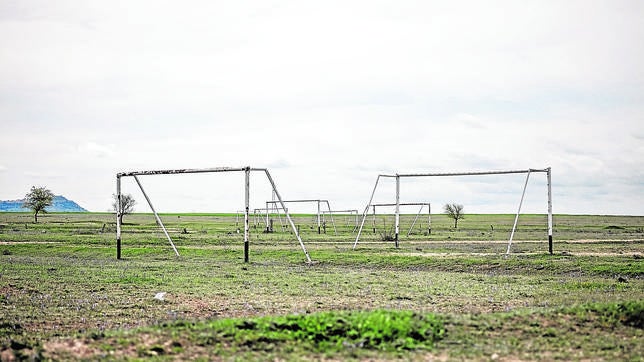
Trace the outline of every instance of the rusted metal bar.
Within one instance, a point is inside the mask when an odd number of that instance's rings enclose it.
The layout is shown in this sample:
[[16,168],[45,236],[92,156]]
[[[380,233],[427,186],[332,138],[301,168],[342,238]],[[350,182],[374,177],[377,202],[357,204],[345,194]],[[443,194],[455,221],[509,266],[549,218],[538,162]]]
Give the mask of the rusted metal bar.
[[130,176],[153,175],[181,174],[188,173],[210,173],[219,172],[240,171],[244,171],[249,167],[232,168],[234,167],[218,167],[214,168],[194,169],[189,168],[183,169],[152,170],[146,171],[134,171],[118,173],[117,176]]
[[514,170],[485,171],[469,172],[456,172],[434,173],[418,173],[396,174],[381,174],[380,177],[430,177],[453,176],[464,176],[487,175],[514,174],[519,174],[533,172],[541,172],[548,173],[549,167],[544,169],[536,169]]

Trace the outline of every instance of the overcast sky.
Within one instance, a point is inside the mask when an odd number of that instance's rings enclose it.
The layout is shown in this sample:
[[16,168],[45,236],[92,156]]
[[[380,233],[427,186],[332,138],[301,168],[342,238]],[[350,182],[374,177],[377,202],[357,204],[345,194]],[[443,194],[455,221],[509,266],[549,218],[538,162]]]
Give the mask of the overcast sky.
[[[378,173],[503,170],[553,167],[554,213],[615,214],[644,214],[644,1],[327,1],[0,1],[0,6],[0,199],[21,199],[32,185],[45,186],[92,211],[107,211],[115,186],[115,175],[118,171],[250,165],[269,168],[284,198],[328,199],[334,209],[364,209]],[[432,202],[436,213],[445,202],[464,203],[466,212],[516,212],[526,175],[439,179],[403,180],[401,202]],[[159,211],[234,211],[243,207],[243,174],[180,176],[147,176],[140,179]],[[531,175],[525,205],[527,212],[546,212],[545,174]],[[271,196],[262,173],[251,177],[251,207],[261,207]],[[138,200],[137,211],[149,211],[133,179],[124,179],[123,188]],[[385,182],[378,188],[377,202],[393,202],[393,182]]]

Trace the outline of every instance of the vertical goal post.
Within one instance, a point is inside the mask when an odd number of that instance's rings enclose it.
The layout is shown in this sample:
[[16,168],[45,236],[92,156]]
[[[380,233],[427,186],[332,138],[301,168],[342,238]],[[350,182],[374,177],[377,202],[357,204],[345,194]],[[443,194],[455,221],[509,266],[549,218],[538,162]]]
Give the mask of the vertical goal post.
[[157,222],[164,232],[176,255],[180,256],[166,229],[152,204],[150,199],[143,188],[138,176],[157,175],[185,174],[206,173],[239,172],[244,172],[244,262],[249,262],[249,236],[250,232],[249,223],[250,183],[250,172],[263,172],[266,176],[269,183],[282,208],[305,255],[308,263],[312,262],[309,254],[289,213],[270,173],[267,168],[254,168],[247,166],[238,168],[228,167],[222,167],[198,169],[151,170],[149,171],[134,171],[117,173],[116,178],[117,209],[116,216],[117,221],[116,232],[117,259],[121,259],[121,244],[122,228],[119,217],[122,212],[121,207],[121,179],[124,177],[133,177],[143,194],[154,215]]
[[400,186],[400,178],[441,177],[472,176],[492,175],[515,174],[527,174],[521,198],[508,244],[506,255],[509,254],[515,230],[528,183],[529,177],[531,173],[546,173],[547,183],[547,209],[548,239],[549,253],[553,254],[553,224],[551,167],[540,169],[511,170],[501,171],[454,172],[438,173],[432,173],[382,174],[378,175],[369,200],[363,212],[361,221],[353,248],[355,250],[363,229],[369,208],[373,205],[372,202],[381,178],[395,178],[396,185],[395,198],[395,237],[396,247],[398,247],[399,229]]

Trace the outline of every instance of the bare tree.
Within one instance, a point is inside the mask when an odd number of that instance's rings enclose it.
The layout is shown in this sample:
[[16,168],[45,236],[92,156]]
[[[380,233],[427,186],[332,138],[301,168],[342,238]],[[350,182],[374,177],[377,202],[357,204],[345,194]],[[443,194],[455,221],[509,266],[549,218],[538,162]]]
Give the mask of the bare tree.
[[459,219],[464,219],[463,209],[463,205],[462,205],[454,203],[450,204],[445,204],[444,207],[444,213],[446,213],[450,218],[454,219],[454,228],[457,228],[457,224]]
[[[135,207],[136,202],[131,194],[121,194],[120,202],[121,206],[120,211],[122,212],[118,215],[119,221],[122,225],[123,221],[123,216],[127,214],[131,214],[134,210],[134,205]],[[117,207],[118,200],[116,194],[113,195],[114,200],[112,204],[112,210],[118,213],[119,209]]]
[[34,211],[34,222],[37,223],[38,221],[37,216],[39,212],[46,213],[45,207],[53,205],[52,204],[54,196],[51,191],[44,187],[38,187],[32,186],[30,192],[25,196],[25,200],[22,206],[30,209]]

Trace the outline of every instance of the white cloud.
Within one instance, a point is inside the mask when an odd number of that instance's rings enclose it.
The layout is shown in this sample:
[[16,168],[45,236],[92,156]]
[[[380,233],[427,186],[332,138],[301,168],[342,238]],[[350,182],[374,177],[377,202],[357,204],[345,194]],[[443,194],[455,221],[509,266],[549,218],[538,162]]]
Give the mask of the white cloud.
[[115,151],[113,150],[113,146],[104,145],[89,141],[79,145],[78,148],[78,152],[98,158],[102,158],[111,157],[115,155]]
[[[403,1],[394,4],[359,1],[262,3],[172,2],[92,2],[60,1],[47,5],[25,1],[0,3],[0,121],[4,127],[0,139],[0,192],[21,194],[42,175],[57,193],[71,193],[86,208],[103,211],[110,206],[104,202],[114,190],[114,174],[122,170],[139,169],[252,165],[272,169],[284,195],[339,199],[343,208],[355,208],[367,198],[377,172],[497,169],[553,166],[559,211],[614,212],[621,201],[633,213],[644,213],[636,200],[642,198],[643,143],[644,33],[640,18],[644,5],[636,2],[581,1],[521,3],[510,1],[483,3],[472,1],[443,2]],[[185,194],[169,195],[184,186],[172,180],[173,187],[158,192],[174,199],[167,208],[210,208],[207,202]],[[476,181],[450,187],[443,185],[446,194],[475,195]],[[199,177],[185,192],[209,185]],[[426,198],[420,185],[416,197]],[[485,188],[492,196],[503,193]],[[234,198],[226,208],[236,209]]]

